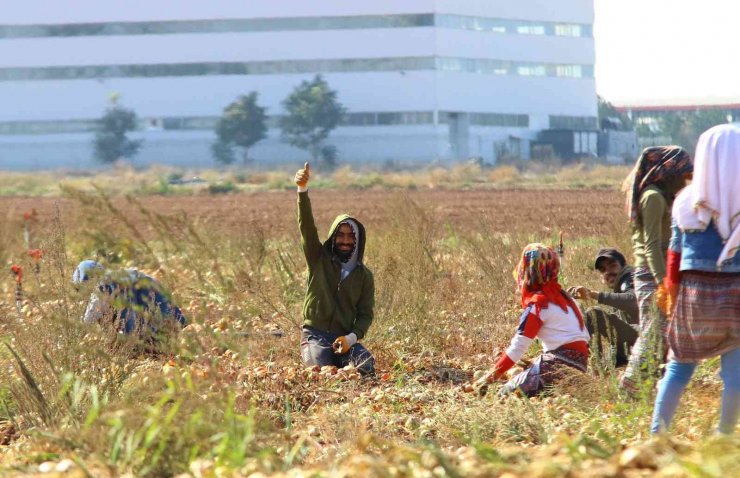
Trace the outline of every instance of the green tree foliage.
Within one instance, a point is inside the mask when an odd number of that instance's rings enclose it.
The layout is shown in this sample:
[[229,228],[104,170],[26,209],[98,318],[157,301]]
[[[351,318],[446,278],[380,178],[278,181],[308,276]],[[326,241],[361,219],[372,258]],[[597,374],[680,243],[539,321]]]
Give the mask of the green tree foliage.
[[683,111],[667,113],[660,117],[659,122],[660,132],[671,138],[673,142],[686,148],[693,152],[699,137],[703,132],[712,127],[727,122],[727,113],[720,109],[714,109],[712,110],[698,110],[689,112]]
[[328,84],[321,75],[317,75],[312,81],[303,81],[283,102],[286,114],[280,121],[283,140],[293,146],[309,151],[314,160],[321,159],[325,165],[332,166],[336,164],[336,148],[324,144],[330,133],[340,122],[346,111],[342,104],[338,101],[336,91],[330,89]]
[[137,115],[133,110],[127,109],[118,104],[119,95],[111,95],[110,103],[104,114],[98,121],[98,128],[94,140],[94,158],[102,163],[111,163],[121,159],[135,157],[143,142],[142,140],[130,140],[126,134],[136,129],[137,125]]
[[248,95],[243,95],[226,107],[215,129],[217,139],[211,147],[212,153],[216,161],[226,164],[234,163],[235,157],[234,148],[240,148],[244,164],[248,164],[249,158],[248,153],[250,148],[266,137],[267,130],[266,119],[266,108],[257,104],[258,93],[252,92]]
[[609,102],[600,96],[597,97],[598,105],[598,114],[599,124],[601,129],[614,129],[618,130],[629,131],[633,129],[633,122],[627,115],[616,110],[616,108]]
[[712,127],[721,124],[727,123],[727,113],[722,110],[715,109],[711,110],[700,110],[687,118],[689,130],[696,135],[697,139],[700,134]]

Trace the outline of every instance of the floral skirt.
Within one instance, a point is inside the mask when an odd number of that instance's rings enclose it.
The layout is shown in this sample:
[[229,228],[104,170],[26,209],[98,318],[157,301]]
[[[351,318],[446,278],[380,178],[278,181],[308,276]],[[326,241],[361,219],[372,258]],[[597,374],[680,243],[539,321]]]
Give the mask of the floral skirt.
[[532,366],[517,375],[504,385],[499,393],[505,395],[515,392],[519,392],[529,397],[535,396],[554,384],[564,377],[570,374],[572,368],[584,373],[587,368],[588,354],[578,351],[561,347],[557,349],[543,353],[536,358]]

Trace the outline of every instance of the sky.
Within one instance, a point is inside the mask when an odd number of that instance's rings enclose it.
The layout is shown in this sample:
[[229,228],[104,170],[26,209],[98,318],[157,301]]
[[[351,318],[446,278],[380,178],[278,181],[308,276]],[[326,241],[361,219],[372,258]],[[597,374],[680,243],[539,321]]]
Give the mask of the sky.
[[594,0],[595,12],[594,32],[596,47],[596,63],[595,70],[597,93],[614,104],[657,102],[675,100],[687,100],[693,103],[722,99],[740,103],[740,0]]

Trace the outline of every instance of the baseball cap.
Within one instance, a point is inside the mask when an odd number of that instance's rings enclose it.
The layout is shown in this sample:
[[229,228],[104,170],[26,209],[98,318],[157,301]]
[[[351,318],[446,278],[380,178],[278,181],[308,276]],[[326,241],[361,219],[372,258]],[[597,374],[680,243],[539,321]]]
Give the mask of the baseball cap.
[[615,261],[619,263],[623,266],[626,264],[626,260],[623,254],[614,248],[603,248],[598,251],[594,264],[594,269],[598,269],[600,261],[603,259],[610,259]]

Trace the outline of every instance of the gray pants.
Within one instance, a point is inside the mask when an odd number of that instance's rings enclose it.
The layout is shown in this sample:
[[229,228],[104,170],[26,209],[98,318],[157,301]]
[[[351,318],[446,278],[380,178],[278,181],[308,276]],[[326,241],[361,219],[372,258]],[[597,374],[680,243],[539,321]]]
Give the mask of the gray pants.
[[592,307],[586,310],[585,317],[586,326],[593,340],[592,345],[595,345],[595,352],[598,357],[603,357],[603,346],[602,342],[606,342],[614,352],[615,364],[618,367],[627,365],[631,349],[638,337],[638,332],[635,327],[626,322],[620,314],[601,307]]
[[341,368],[351,364],[363,375],[374,375],[374,359],[372,355],[364,346],[359,343],[354,344],[346,354],[338,354],[333,351],[332,344],[339,335],[320,331],[310,327],[303,327],[301,338],[301,356],[305,365],[310,366],[316,365],[323,366],[329,365]]

